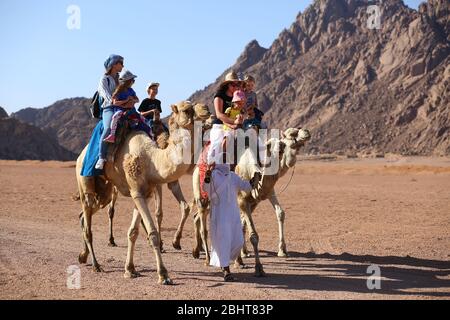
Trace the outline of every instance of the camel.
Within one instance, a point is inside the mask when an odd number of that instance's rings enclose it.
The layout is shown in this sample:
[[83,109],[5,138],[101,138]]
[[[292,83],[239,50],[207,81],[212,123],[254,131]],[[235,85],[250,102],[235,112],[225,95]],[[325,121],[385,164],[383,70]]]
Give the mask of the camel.
[[[128,246],[124,277],[133,278],[138,276],[134,266],[133,258],[135,243],[139,233],[139,225],[142,219],[144,224],[156,258],[158,275],[160,284],[168,285],[173,284],[163,263],[160,248],[160,238],[150,213],[147,202],[157,185],[176,181],[189,170],[193,162],[193,143],[190,143],[194,127],[195,111],[192,103],[184,101],[172,106],[173,113],[169,121],[172,128],[178,129],[171,134],[167,148],[162,150],[145,134],[141,132],[134,132],[130,134],[116,152],[114,161],[108,161],[105,167],[105,177],[85,178],[80,175],[86,151],[86,147],[77,160],[76,172],[83,214],[80,220],[83,232],[83,239],[84,249],[79,256],[79,263],[86,263],[89,253],[92,257],[92,264],[95,272],[101,272],[102,270],[95,256],[93,248],[93,238],[91,229],[92,221],[92,215],[101,208],[105,207],[113,201],[114,187],[124,196],[132,198],[135,205],[132,221],[128,233]],[[183,152],[190,144],[190,154]],[[191,163],[182,160],[191,157]]]
[[[257,190],[250,193],[245,193],[241,192],[238,197],[238,202],[240,207],[244,233],[247,226],[249,229],[249,238],[254,250],[255,256],[255,275],[259,277],[265,275],[259,256],[259,252],[258,247],[259,237],[252,219],[252,214],[260,202],[267,199],[270,201],[276,212],[279,228],[279,249],[278,256],[287,256],[286,245],[284,235],[284,227],[285,213],[279,203],[275,194],[274,187],[278,180],[287,173],[289,169],[295,166],[297,159],[296,157],[300,149],[310,138],[309,130],[291,128],[285,131],[283,140],[271,139],[267,142],[267,156],[270,157],[270,152],[279,152],[279,170],[274,174],[266,174],[264,168],[259,167],[254,160],[254,156],[250,150],[246,150],[239,159],[238,164],[235,170],[240,177],[246,180],[250,180],[256,172],[262,173],[262,179]],[[205,265],[209,265],[210,257],[208,249],[206,225],[206,220],[209,209],[209,203],[200,197],[200,183],[199,170],[197,167],[193,175],[193,182],[194,202],[198,208],[198,212],[194,216],[196,240],[196,245],[193,250],[193,256],[198,260],[200,251],[203,249],[206,255]],[[236,266],[243,266],[243,262],[240,256],[236,262]]]
[[[176,181],[167,183],[168,188],[178,202],[181,213],[181,218],[172,242],[172,246],[177,250],[182,250],[180,242],[182,237],[182,231],[191,210],[189,205],[185,199],[178,180]],[[163,242],[161,236],[161,228],[163,216],[162,195],[162,185],[158,185],[155,190],[154,196],[155,204],[155,214],[157,221],[157,227],[160,240],[160,248],[162,253],[164,253]],[[195,113],[197,116],[196,120],[204,121],[203,126],[203,132],[211,128],[214,117],[213,115],[209,115],[209,119],[205,120],[209,113],[208,108],[205,104],[197,103],[194,106]],[[168,147],[170,134],[165,131],[161,121],[154,123],[153,131],[156,137],[156,143],[160,149],[165,149]],[[115,204],[118,192],[115,187],[113,190],[112,202],[108,205],[109,229],[109,241],[108,245],[113,247],[117,246],[114,240],[113,233],[113,220],[115,212]],[[194,161],[191,167],[186,174],[192,174],[195,167]]]

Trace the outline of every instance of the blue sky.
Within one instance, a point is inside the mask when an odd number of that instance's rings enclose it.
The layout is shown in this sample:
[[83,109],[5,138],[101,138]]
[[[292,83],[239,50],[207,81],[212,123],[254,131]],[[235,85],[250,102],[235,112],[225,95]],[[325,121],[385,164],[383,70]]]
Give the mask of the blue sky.
[[[255,38],[264,47],[269,47],[283,29],[288,27],[294,22],[298,12],[303,11],[312,0],[269,1],[265,0],[230,0],[224,1],[202,0],[149,0],[145,1],[101,0],[0,0],[0,36],[2,43],[0,54],[0,66],[2,73],[0,80],[0,105],[9,113],[28,107],[43,108],[60,99],[80,96],[91,97],[96,88],[103,69],[103,62],[110,53],[117,53],[125,56],[125,67],[139,76],[134,87],[141,99],[146,97],[145,87],[148,82],[157,81],[161,83],[159,98],[162,102],[164,114],[168,113],[169,105],[183,99],[214,81],[225,69],[232,65],[248,43]],[[77,5],[80,9],[80,29],[69,30],[66,23],[70,16],[66,9],[71,5]],[[410,7],[416,8],[421,0],[406,0]]]

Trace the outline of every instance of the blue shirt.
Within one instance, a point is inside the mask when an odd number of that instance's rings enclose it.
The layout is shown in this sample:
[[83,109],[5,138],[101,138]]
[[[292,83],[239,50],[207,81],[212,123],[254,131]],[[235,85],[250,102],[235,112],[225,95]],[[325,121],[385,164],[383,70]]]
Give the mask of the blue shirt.
[[137,96],[136,92],[131,88],[128,89],[128,90],[117,95],[116,99],[120,101],[122,101],[126,100],[130,97]]

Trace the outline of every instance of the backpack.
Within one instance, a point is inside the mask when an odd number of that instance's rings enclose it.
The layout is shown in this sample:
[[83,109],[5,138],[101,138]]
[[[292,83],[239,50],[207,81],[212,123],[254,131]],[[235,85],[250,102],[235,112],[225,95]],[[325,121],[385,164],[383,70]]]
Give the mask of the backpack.
[[[89,107],[92,117],[98,119],[102,119],[102,109],[101,107],[103,103],[103,98],[100,96],[98,91],[97,90],[91,100],[91,102]],[[110,81],[107,77],[108,85],[109,86]]]

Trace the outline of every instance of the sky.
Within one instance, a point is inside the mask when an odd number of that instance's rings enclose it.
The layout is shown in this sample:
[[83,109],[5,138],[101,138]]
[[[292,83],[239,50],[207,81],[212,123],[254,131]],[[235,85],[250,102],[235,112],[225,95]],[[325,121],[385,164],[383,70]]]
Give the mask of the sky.
[[[92,97],[104,70],[103,63],[109,54],[116,53],[125,57],[125,67],[138,76],[134,88],[141,99],[146,97],[145,89],[148,82],[161,82],[158,98],[162,101],[163,115],[167,115],[171,104],[188,98],[191,94],[215,81],[220,74],[234,63],[249,42],[255,39],[264,47],[268,48],[284,28],[289,28],[299,12],[304,10],[313,0],[289,0],[279,1],[257,0],[229,0],[225,1],[205,0],[58,0],[0,0],[0,37],[2,44],[0,51],[0,105],[9,113],[28,107],[43,108],[61,99],[75,97]],[[416,10],[421,0],[405,0],[406,4]]]

